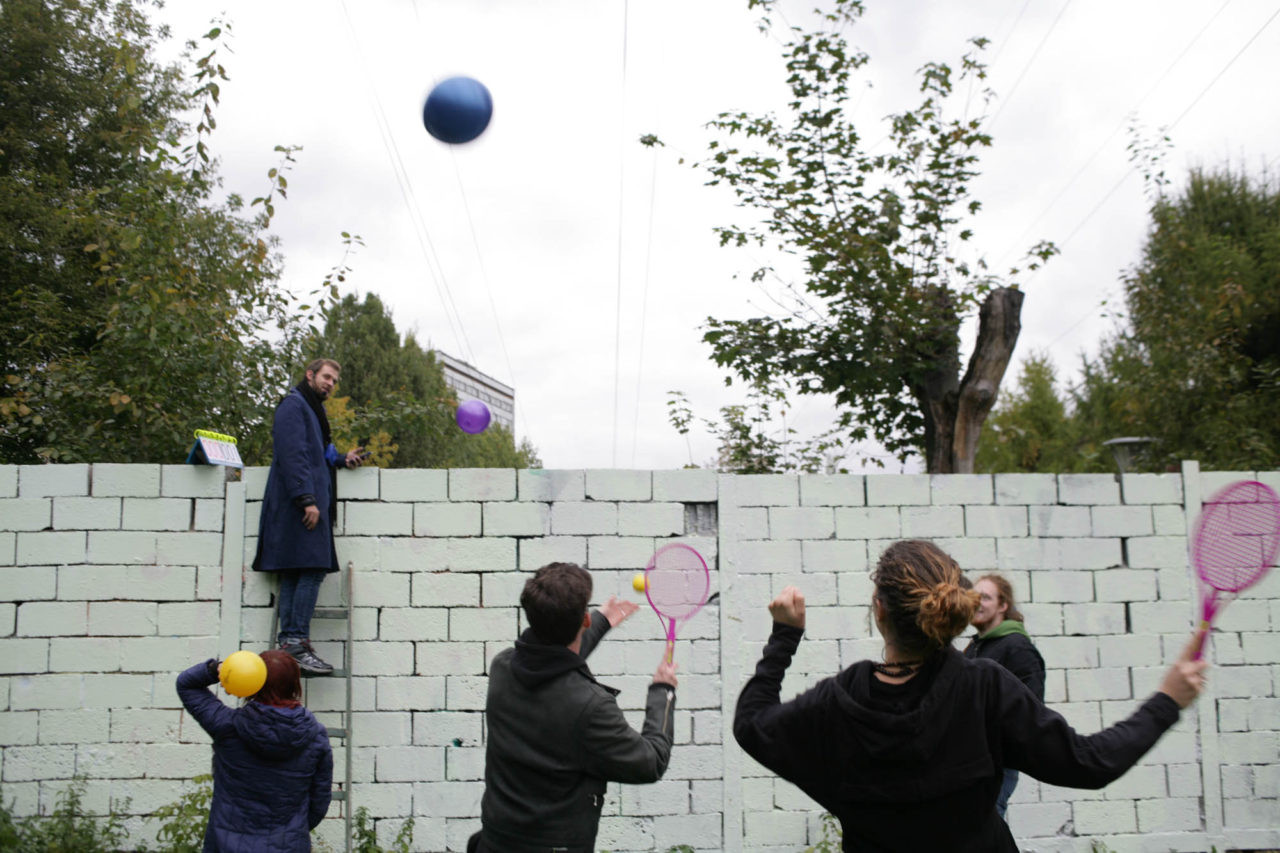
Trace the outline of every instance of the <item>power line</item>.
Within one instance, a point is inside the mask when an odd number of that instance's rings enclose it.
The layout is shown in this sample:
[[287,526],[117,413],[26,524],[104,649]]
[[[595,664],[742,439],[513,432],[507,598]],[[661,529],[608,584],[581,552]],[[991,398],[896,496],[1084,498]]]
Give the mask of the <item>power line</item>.
[[1066,0],[1048,29],[1043,36],[1019,74],[1009,92],[990,119],[985,122],[985,131],[989,133],[990,129],[1006,106],[1012,99],[1022,81],[1054,31],[1056,27],[1073,0]]
[[617,249],[617,279],[615,305],[615,372],[613,412],[612,465],[617,466],[619,403],[620,393],[620,366],[623,271],[622,266],[624,195],[625,161],[625,105],[627,74],[628,0],[623,1],[622,48],[620,110]]
[[631,465],[635,467],[644,358],[644,350],[647,315],[647,304],[650,280],[650,269],[657,181],[658,152],[656,146],[652,153],[652,159],[649,210],[640,315],[640,327],[639,350],[637,360],[636,397],[635,401],[632,444],[632,456]]

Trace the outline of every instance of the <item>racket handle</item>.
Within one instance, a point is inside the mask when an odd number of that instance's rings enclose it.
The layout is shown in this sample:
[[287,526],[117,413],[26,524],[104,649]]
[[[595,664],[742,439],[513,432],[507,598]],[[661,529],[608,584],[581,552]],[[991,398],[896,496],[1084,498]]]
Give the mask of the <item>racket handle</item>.
[[1210,629],[1210,623],[1207,619],[1202,621],[1199,627],[1194,651],[1192,655],[1192,661],[1200,660],[1203,655],[1204,649]]
[[666,646],[667,653],[666,658],[667,663],[673,663],[674,644],[674,640],[668,640]]

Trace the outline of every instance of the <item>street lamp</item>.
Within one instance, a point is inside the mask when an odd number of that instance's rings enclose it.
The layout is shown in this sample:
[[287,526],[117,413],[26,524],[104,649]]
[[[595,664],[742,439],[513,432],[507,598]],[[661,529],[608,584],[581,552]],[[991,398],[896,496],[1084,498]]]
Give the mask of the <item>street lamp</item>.
[[1120,474],[1124,474],[1135,457],[1148,445],[1157,440],[1152,437],[1119,437],[1104,442],[1103,444],[1111,449]]

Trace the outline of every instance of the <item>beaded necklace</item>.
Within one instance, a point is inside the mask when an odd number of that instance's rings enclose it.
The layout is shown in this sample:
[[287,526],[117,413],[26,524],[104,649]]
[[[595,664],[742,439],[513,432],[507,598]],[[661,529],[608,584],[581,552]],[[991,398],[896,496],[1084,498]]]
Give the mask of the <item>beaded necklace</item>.
[[885,663],[873,662],[871,665],[873,670],[888,677],[906,677],[914,674],[923,665],[924,661],[906,661],[904,662],[883,662]]

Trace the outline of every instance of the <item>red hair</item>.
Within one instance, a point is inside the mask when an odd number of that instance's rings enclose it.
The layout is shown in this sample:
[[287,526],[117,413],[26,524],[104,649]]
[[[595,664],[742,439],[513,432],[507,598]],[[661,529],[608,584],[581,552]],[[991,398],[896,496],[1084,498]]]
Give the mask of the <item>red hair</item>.
[[254,701],[264,704],[282,707],[296,707],[300,705],[301,691],[300,669],[298,663],[288,652],[277,649],[264,652],[260,655],[266,666],[267,674],[263,687],[252,697]]

